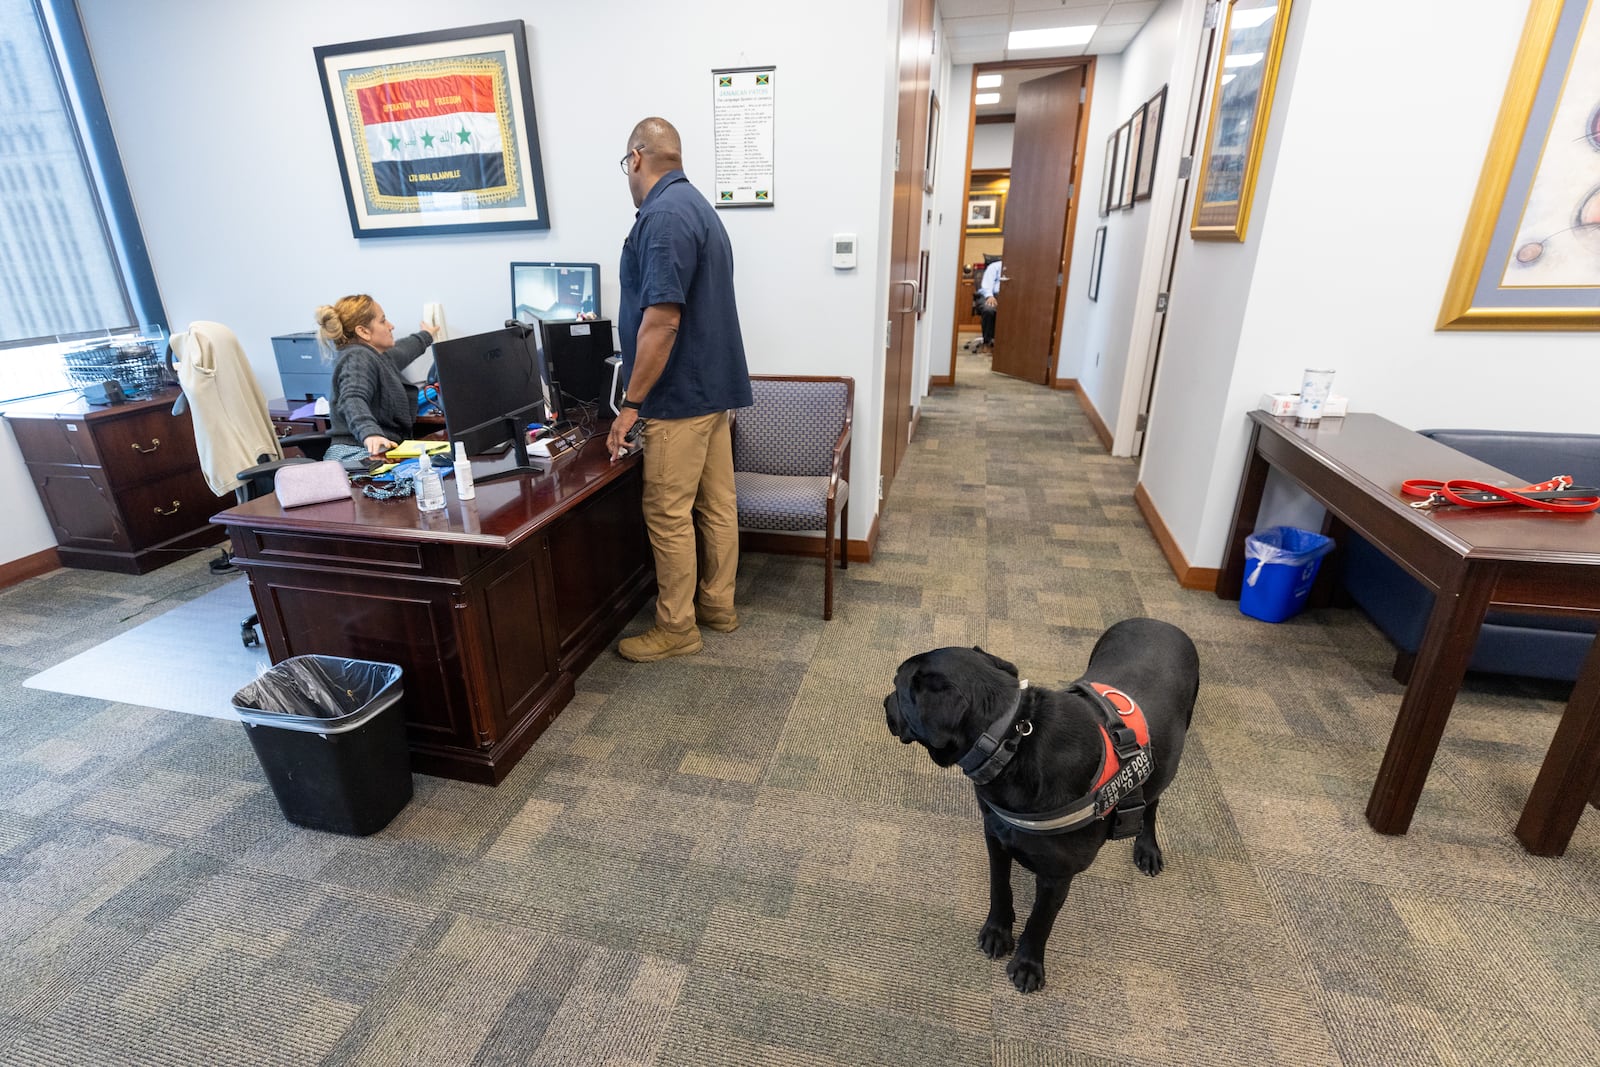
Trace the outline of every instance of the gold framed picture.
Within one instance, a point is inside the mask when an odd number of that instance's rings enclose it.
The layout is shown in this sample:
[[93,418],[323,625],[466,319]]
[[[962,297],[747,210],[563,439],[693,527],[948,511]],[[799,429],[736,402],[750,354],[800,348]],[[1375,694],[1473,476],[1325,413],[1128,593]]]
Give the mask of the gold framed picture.
[[997,234],[1003,232],[1005,199],[1005,192],[1001,190],[975,191],[970,194],[967,201],[966,230],[967,234]]
[[1284,45],[1291,0],[1228,0],[1204,150],[1197,183],[1190,233],[1193,238],[1244,241]]

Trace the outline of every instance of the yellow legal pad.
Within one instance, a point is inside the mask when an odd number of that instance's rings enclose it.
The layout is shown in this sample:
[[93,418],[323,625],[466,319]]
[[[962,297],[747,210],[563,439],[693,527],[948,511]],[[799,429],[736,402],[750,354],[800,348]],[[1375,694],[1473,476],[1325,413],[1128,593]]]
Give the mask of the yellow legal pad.
[[385,452],[386,458],[393,460],[398,460],[417,457],[425,450],[431,455],[450,452],[451,446],[447,441],[430,441],[408,440]]

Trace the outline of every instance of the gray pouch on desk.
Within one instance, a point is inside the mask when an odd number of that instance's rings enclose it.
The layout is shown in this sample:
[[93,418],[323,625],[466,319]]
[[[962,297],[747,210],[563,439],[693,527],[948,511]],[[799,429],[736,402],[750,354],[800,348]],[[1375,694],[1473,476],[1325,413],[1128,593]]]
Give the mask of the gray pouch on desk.
[[275,492],[282,507],[287,508],[342,499],[349,499],[351,495],[349,481],[342,464],[336,461],[289,464],[277,470],[274,477]]

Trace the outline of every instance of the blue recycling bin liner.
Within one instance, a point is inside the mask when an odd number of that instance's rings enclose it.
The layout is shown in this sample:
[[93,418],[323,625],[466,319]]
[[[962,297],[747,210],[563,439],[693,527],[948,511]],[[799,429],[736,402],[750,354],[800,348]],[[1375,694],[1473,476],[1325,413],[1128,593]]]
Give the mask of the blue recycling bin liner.
[[1322,560],[1334,547],[1334,540],[1324,535],[1288,526],[1280,526],[1259,531],[1247,537],[1245,546],[1246,564],[1244,584],[1241,590],[1240,612],[1260,620],[1274,623],[1284,621],[1302,610]]

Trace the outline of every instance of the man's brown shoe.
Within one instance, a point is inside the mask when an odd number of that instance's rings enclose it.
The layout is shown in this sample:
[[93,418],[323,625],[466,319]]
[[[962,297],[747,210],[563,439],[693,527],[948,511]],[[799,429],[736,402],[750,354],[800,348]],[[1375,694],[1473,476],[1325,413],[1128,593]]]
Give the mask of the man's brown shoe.
[[681,633],[672,633],[656,626],[642,634],[619,641],[618,652],[623,658],[635,662],[650,662],[681,655],[697,654],[704,646],[697,628]]
[[696,605],[696,621],[699,626],[723,633],[731,633],[739,627],[739,620],[736,613],[732,609],[725,613],[708,613]]

